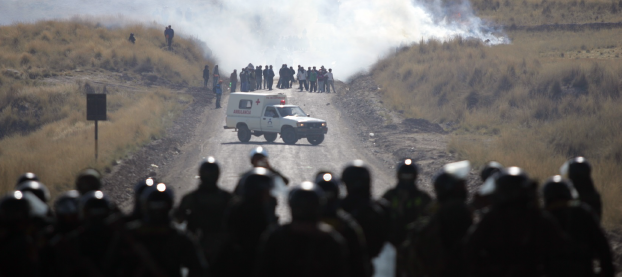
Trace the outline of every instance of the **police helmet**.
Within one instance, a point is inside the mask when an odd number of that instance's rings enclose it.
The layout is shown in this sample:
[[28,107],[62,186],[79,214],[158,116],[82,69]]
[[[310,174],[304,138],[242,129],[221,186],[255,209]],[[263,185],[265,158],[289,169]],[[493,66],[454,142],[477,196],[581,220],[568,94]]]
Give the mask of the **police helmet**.
[[370,193],[371,185],[371,175],[369,170],[365,164],[362,160],[355,160],[350,164],[343,170],[341,179],[345,184],[348,194],[354,194],[363,193],[367,194]]
[[493,202],[496,204],[501,204],[524,203],[529,201],[535,189],[534,183],[522,169],[518,167],[509,167],[501,170],[495,177],[495,188],[493,194]]
[[439,201],[443,201],[450,198],[466,199],[467,195],[466,184],[466,180],[471,168],[469,161],[463,161],[447,164],[442,169],[433,179],[434,190]]
[[50,193],[46,186],[43,184],[37,181],[26,181],[19,184],[16,188],[16,189],[23,192],[27,192],[27,191],[32,193],[39,198],[42,202],[47,203],[50,199]]
[[204,183],[216,183],[219,178],[220,172],[219,164],[214,157],[211,156],[201,161],[199,168],[199,176],[200,180]]
[[485,166],[480,173],[480,178],[482,182],[484,182],[490,177],[496,173],[497,173],[503,169],[503,165],[495,161],[489,161]]
[[83,220],[92,220],[94,219],[99,220],[105,218],[111,214],[113,210],[113,205],[111,201],[106,197],[102,191],[96,190],[98,191],[91,191],[87,192],[80,197],[79,202],[79,206],[80,218]]
[[77,190],[71,190],[64,193],[58,197],[54,203],[54,209],[57,216],[72,215],[79,215],[79,200],[80,196]]
[[23,193],[18,190],[9,193],[4,197],[0,201],[0,221],[4,221],[5,223],[12,224],[18,222],[23,222],[29,220],[31,207],[28,201],[24,197]]
[[399,181],[404,182],[413,182],[417,179],[418,173],[418,169],[413,160],[411,159],[403,159],[405,160],[401,161],[397,168],[397,177]]
[[251,161],[258,156],[268,158],[268,154],[267,149],[261,146],[257,146],[259,147],[255,147],[250,153],[250,157]]
[[290,207],[293,220],[317,220],[320,214],[322,207],[325,203],[325,197],[321,188],[312,182],[303,182],[303,183],[292,188],[289,194],[288,203]]
[[102,188],[102,184],[101,180],[102,176],[100,172],[94,169],[91,168],[81,171],[77,177],[75,182],[76,188],[80,194],[84,194],[91,191],[97,191]]
[[30,172],[27,172],[23,174],[17,179],[16,186],[17,186],[23,182],[28,181],[39,181],[39,178],[34,173]]
[[578,198],[578,194],[571,182],[564,179],[560,175],[556,175],[547,180],[542,189],[542,193],[546,206],[557,201],[567,201],[574,200]]
[[159,183],[146,189],[142,194],[140,199],[142,210],[147,221],[156,222],[156,221],[163,222],[167,222],[169,219],[169,211],[173,208],[174,200],[174,194],[172,188],[163,183]]
[[576,157],[569,160],[560,168],[560,172],[562,176],[568,178],[572,180],[579,179],[591,179],[591,166],[589,162],[583,157]]
[[267,191],[269,192],[274,187],[273,176],[271,172],[265,168],[257,167],[258,168],[253,168],[251,172],[241,180],[241,195],[245,197],[251,197],[259,195]]
[[137,182],[134,186],[134,195],[136,202],[139,202],[140,198],[140,197],[145,190],[146,189],[158,183],[157,182],[157,181],[151,177],[150,177]]
[[339,180],[330,172],[319,172],[316,176],[315,184],[324,192],[325,196],[329,201],[334,199],[338,199],[340,191],[339,188]]

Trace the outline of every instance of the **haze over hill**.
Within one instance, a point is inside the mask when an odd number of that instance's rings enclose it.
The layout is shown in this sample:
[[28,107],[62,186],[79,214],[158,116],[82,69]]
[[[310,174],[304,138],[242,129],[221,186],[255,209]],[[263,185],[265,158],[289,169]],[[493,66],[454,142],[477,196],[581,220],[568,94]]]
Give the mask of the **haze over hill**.
[[382,55],[398,46],[435,38],[444,40],[457,36],[487,40],[492,44],[497,44],[510,42],[505,36],[474,15],[469,1],[453,1],[449,4],[443,4],[439,1],[413,0],[349,0],[289,1],[285,0],[267,1],[234,0],[228,1],[208,1],[186,0],[177,1],[149,0],[128,1],[120,0],[93,1],[71,0],[8,0],[0,4],[0,24],[6,25],[18,22],[30,22],[45,19],[68,19],[76,16],[93,17],[111,27],[122,22],[135,21],[163,25],[172,25],[177,34],[195,36],[206,42],[215,57],[224,69],[240,68],[248,63],[279,65],[283,63],[335,67],[339,78],[344,79],[359,71],[367,68]]

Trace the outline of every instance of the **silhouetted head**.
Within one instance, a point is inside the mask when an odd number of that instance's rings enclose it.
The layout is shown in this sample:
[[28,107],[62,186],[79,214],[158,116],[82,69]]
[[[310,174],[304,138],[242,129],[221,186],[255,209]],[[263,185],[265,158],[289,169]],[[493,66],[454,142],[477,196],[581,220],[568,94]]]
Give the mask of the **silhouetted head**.
[[84,170],[80,172],[76,179],[76,189],[80,194],[84,194],[91,191],[96,191],[102,189],[101,174],[97,170],[90,168]]
[[32,193],[44,203],[48,203],[50,199],[50,193],[46,186],[44,184],[37,181],[26,181],[21,183],[15,188],[20,191],[25,192],[27,191]]
[[241,195],[247,198],[253,198],[258,197],[265,196],[269,195],[274,186],[272,173],[265,168],[260,167],[256,167],[247,175],[240,182],[241,186]]
[[75,229],[79,226],[80,222],[79,218],[79,200],[80,196],[79,192],[75,190],[71,190],[64,193],[58,197],[54,203],[54,207],[56,220],[56,224],[59,231],[65,233],[71,231]]
[[418,176],[418,170],[417,166],[412,159],[404,159],[398,164],[397,168],[397,172],[396,176],[398,181],[398,186],[410,187],[414,186]]
[[215,187],[220,175],[220,168],[219,164],[214,157],[211,156],[201,161],[199,168],[199,176],[202,185],[206,185],[211,187]]
[[326,204],[323,210],[323,214],[334,214],[339,207],[340,193],[339,184],[339,180],[331,172],[324,171],[317,173],[315,183],[324,193],[326,200]]
[[98,190],[99,191],[91,191],[87,192],[80,197],[79,201],[79,205],[80,219],[86,222],[97,223],[102,223],[106,218],[112,214],[114,206],[110,200],[105,196],[103,192]]
[[325,202],[324,193],[320,187],[311,182],[303,182],[303,183],[292,188],[289,194],[288,201],[291,210],[292,220],[295,221],[318,221],[322,207]]
[[480,178],[482,182],[484,182],[490,177],[495,174],[499,172],[503,169],[503,167],[500,163],[493,161],[487,163],[480,173]]
[[31,211],[31,207],[28,201],[24,197],[23,193],[20,191],[11,191],[0,200],[0,222],[9,229],[22,231],[26,229],[30,223],[31,217],[30,213]]
[[435,193],[440,203],[451,199],[457,199],[465,202],[468,194],[466,187],[466,179],[471,169],[469,161],[462,161],[460,162],[446,164],[440,172],[434,177],[433,182]]
[[16,182],[16,187],[23,182],[28,181],[39,181],[39,178],[34,173],[30,172],[26,172],[19,177]]
[[536,194],[537,184],[531,180],[525,172],[521,168],[515,167],[509,167],[502,170],[494,176],[494,183],[495,181],[494,191],[492,196],[494,205],[499,206],[519,206],[524,207],[536,200]]
[[170,221],[169,213],[173,207],[174,199],[174,194],[172,188],[163,183],[159,183],[148,188],[142,193],[140,200],[143,212],[143,218],[145,222],[155,224],[168,224]]
[[250,158],[251,164],[255,167],[265,167],[265,165],[260,161],[264,160],[267,160],[269,156],[268,155],[267,149],[261,146],[258,146],[251,150],[250,154]]
[[574,200],[578,198],[578,194],[574,187],[571,183],[564,179],[559,174],[550,178],[543,186],[542,191],[542,195],[544,199],[545,203],[547,207],[552,204],[561,201],[567,201]]
[[569,160],[560,168],[560,172],[562,176],[571,180],[576,189],[580,195],[588,193],[592,193],[596,191],[591,175],[592,168],[589,162],[583,157],[576,157]]
[[351,163],[343,170],[341,179],[345,184],[347,191],[348,195],[371,196],[371,175],[369,170],[365,164],[362,160],[356,160]]

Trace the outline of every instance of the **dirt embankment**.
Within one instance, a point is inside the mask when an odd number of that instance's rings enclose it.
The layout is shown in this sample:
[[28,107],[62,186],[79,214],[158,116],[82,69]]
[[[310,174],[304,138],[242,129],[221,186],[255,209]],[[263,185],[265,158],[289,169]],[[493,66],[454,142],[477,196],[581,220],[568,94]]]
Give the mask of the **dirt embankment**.
[[[403,158],[413,158],[421,169],[419,182],[427,191],[432,192],[431,182],[434,175],[441,169],[444,164],[457,161],[458,157],[447,152],[448,134],[441,126],[423,119],[405,118],[400,111],[396,111],[386,108],[383,104],[383,93],[370,75],[363,75],[346,84],[340,84],[334,100],[342,112],[342,117],[349,121],[358,134],[358,138],[363,142],[367,143],[371,152],[385,161],[388,167],[394,169],[396,164]],[[473,171],[469,179],[469,189],[473,190],[477,182],[477,173]]]

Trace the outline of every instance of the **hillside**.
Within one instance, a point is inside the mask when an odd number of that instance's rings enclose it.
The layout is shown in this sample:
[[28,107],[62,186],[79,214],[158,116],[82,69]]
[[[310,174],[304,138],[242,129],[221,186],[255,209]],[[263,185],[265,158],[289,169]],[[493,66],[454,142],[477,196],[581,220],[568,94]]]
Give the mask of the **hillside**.
[[[26,171],[36,172],[55,193],[72,187],[73,177],[81,169],[90,166],[106,171],[115,161],[153,139],[162,135],[165,129],[172,121],[193,99],[191,95],[183,93],[182,87],[202,84],[201,70],[206,65],[214,66],[203,56],[204,52],[196,41],[177,36],[174,42],[172,51],[167,52],[161,30],[146,26],[136,25],[119,28],[107,28],[101,24],[93,22],[65,21],[46,21],[33,24],[19,24],[0,27],[0,185],[0,192],[10,190],[18,175]],[[85,93],[108,93],[108,121],[100,123],[100,159],[95,163],[93,153],[93,122],[86,120]],[[136,44],[130,43],[127,39],[130,33],[134,33],[137,39]]]

